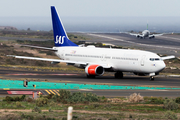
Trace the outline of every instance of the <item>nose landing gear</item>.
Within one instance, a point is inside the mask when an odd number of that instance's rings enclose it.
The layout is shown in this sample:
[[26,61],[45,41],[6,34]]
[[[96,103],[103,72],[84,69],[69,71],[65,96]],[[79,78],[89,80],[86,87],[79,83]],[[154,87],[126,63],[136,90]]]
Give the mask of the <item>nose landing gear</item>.
[[150,76],[150,80],[153,81],[154,81],[154,76],[157,74],[155,73],[151,73],[149,74]]
[[150,76],[150,80],[153,81],[154,81],[154,76]]

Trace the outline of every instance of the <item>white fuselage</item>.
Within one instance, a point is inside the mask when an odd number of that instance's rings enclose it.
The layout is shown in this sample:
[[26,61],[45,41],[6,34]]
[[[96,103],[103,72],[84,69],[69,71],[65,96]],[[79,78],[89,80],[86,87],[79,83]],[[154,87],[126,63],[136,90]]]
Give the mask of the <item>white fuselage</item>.
[[145,37],[149,37],[150,33],[150,31],[148,30],[144,30],[142,33],[142,35],[145,39]]
[[100,64],[98,65],[105,64],[111,66],[114,71],[130,72],[147,73],[155,73],[160,71],[165,68],[165,64],[164,62],[157,54],[150,52],[138,50],[120,49],[103,48],[87,47],[53,47],[59,51],[55,52],[58,57],[64,60],[69,60],[79,62],[86,62],[87,64],[89,63],[93,64],[92,63]]

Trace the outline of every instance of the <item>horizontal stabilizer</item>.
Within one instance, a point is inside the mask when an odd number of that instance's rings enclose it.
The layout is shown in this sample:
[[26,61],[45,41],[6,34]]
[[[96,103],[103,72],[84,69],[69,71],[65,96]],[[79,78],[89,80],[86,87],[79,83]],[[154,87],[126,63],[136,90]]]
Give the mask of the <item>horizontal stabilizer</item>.
[[162,60],[172,59],[176,57],[172,55],[173,56],[169,56],[161,57]]
[[46,50],[57,51],[56,49],[44,47],[37,46],[27,45],[20,45],[23,46],[34,48],[42,49]]

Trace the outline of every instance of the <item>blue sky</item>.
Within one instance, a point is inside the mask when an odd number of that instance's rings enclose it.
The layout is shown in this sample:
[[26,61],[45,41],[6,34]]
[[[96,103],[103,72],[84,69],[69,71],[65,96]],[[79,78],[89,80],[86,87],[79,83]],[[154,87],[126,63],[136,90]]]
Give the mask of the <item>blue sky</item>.
[[114,16],[118,17],[119,16],[137,16],[141,17],[147,16],[151,17],[152,16],[180,16],[180,0],[1,0],[0,3],[1,7],[0,8],[0,17],[15,17],[13,16],[20,17],[30,16],[49,17],[50,15],[50,6],[55,5],[60,15],[63,16],[79,16],[86,17],[86,16],[90,17],[103,16],[107,17]]

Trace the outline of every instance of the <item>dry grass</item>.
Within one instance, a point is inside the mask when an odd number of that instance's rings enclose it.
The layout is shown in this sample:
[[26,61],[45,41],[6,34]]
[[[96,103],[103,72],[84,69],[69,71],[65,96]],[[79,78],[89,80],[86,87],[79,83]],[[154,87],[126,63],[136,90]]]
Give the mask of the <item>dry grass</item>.
[[143,95],[142,97],[139,92],[138,94],[136,93],[134,93],[130,95],[128,101],[132,103],[137,103],[143,101],[144,101]]

